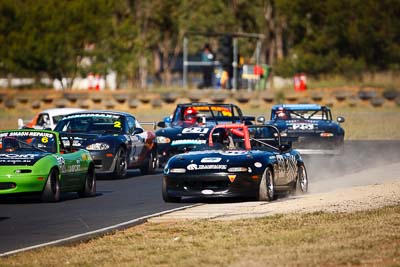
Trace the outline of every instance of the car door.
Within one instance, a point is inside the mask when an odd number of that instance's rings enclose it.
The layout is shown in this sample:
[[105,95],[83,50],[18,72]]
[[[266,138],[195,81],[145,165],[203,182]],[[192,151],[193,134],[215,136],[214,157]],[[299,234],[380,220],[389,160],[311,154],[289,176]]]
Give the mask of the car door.
[[73,188],[80,184],[82,180],[82,176],[85,175],[85,170],[82,164],[82,160],[80,157],[81,152],[77,152],[62,154],[58,157],[59,164],[61,172],[61,186],[66,189]]
[[281,153],[276,152],[274,153],[276,162],[275,177],[275,185],[284,185],[286,180],[286,176],[285,178],[286,172],[286,164],[284,155]]
[[127,124],[129,137],[131,145],[130,155],[129,153],[130,162],[133,164],[137,163],[142,152],[144,148],[144,143],[146,138],[145,135],[145,131],[144,131],[133,117],[127,117]]

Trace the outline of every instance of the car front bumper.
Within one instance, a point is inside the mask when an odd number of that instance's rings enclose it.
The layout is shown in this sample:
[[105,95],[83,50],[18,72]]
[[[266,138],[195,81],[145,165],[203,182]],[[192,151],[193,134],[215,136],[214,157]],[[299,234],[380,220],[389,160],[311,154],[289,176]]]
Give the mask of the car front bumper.
[[260,177],[256,179],[252,178],[248,175],[240,174],[239,176],[237,173],[235,178],[232,182],[229,177],[233,177],[231,173],[211,173],[207,174],[185,175],[166,175],[165,177],[167,185],[167,190],[170,195],[176,197],[181,197],[185,196],[190,197],[252,197],[256,196],[259,187]]

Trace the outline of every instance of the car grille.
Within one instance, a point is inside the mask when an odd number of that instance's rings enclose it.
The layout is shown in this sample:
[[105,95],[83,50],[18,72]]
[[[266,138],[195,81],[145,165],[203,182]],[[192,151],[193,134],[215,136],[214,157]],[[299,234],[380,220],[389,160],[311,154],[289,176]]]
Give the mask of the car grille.
[[12,182],[1,182],[0,185],[0,190],[3,190],[12,189],[16,187],[16,184]]
[[230,183],[229,181],[187,181],[182,184],[183,188],[186,188],[190,190],[194,190],[211,189],[215,189],[213,190],[219,189],[219,190],[228,188]]

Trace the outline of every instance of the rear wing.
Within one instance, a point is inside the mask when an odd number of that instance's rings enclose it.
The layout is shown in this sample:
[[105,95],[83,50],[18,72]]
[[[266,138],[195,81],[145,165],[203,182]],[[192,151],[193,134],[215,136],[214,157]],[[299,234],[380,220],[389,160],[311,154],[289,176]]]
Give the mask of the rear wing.
[[152,131],[153,130],[156,130],[157,126],[157,122],[139,122],[141,126],[146,125],[151,126]]

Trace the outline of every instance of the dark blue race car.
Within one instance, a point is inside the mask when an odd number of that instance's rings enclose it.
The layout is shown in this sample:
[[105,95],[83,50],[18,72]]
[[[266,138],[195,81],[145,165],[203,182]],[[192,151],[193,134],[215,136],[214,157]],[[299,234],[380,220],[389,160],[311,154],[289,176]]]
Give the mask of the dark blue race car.
[[146,131],[136,119],[133,115],[125,112],[109,111],[87,111],[68,115],[61,120],[56,126],[55,131],[62,133],[67,133],[74,136],[73,142],[66,138],[63,139],[63,144],[66,149],[83,148],[89,151],[94,162],[97,174],[108,173],[117,178],[121,178],[125,176],[128,169],[138,168],[143,174],[152,173],[158,166],[158,160],[155,139],[155,133],[151,131]]
[[270,201],[276,199],[279,194],[286,195],[291,192],[306,193],[308,188],[308,180],[305,165],[299,153],[291,148],[289,144],[281,144],[279,132],[275,126],[267,125],[224,124],[215,126],[210,132],[208,144],[198,150],[173,156],[167,163],[164,169],[164,176],[162,186],[162,195],[165,202],[179,202],[184,197],[254,197],[261,201]]
[[274,125],[281,131],[282,138],[294,141],[292,146],[302,154],[339,154],[343,151],[343,147],[345,131],[340,124],[346,120],[340,116],[337,117],[337,122],[333,121],[331,111],[329,107],[315,104],[285,104],[281,105],[275,105],[272,107],[270,121],[266,123]]
[[160,161],[160,164],[164,164],[171,156],[192,150],[207,143],[208,137],[211,130],[215,125],[231,123],[238,123],[253,124],[255,119],[254,116],[243,116],[241,109],[237,106],[232,104],[189,103],[184,104],[178,104],[175,110],[171,116],[158,123],[158,126],[162,128],[156,131],[158,152]]

